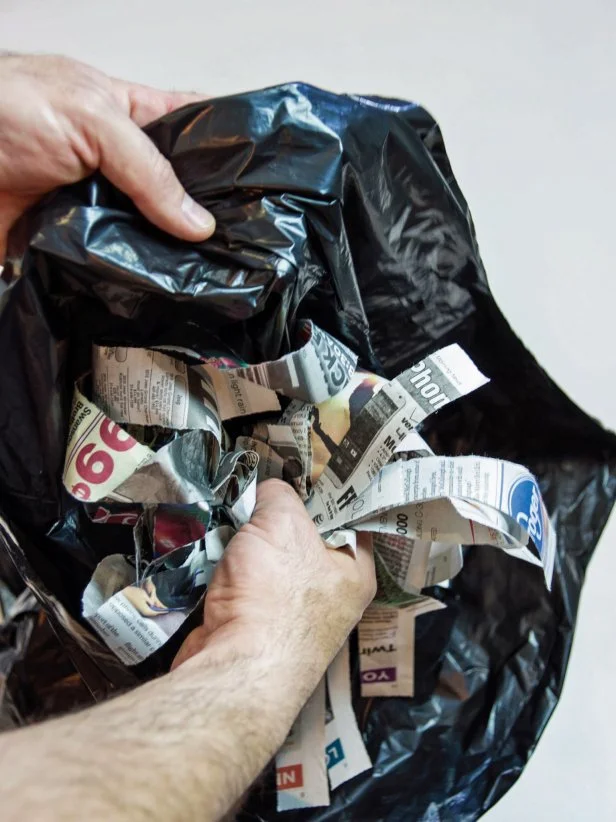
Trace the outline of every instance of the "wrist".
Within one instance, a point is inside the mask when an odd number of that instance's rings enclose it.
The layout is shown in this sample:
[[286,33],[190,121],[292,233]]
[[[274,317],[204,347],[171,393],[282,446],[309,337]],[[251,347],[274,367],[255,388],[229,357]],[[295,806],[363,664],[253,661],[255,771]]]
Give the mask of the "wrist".
[[286,630],[268,623],[238,622],[229,623],[208,635],[204,628],[198,629],[187,640],[186,654],[182,659],[179,654],[174,667],[190,665],[207,676],[208,672],[226,666],[237,671],[237,677],[247,676],[249,680],[246,684],[250,689],[260,691],[265,699],[280,706],[280,710],[291,715],[291,722],[314,690],[339,647],[330,649],[320,639],[318,631],[311,629],[300,629],[296,626]]
[[300,671],[294,660],[288,661],[260,636],[254,636],[250,647],[242,635],[234,636],[230,634],[225,637],[211,636],[196,653],[169,674],[181,689],[183,683],[198,683],[208,707],[206,723],[217,740],[217,750],[225,762],[232,763],[237,755],[238,740],[249,734],[252,748],[262,753],[251,782],[284,742],[298,714],[318,683],[320,676],[314,675],[309,668]]

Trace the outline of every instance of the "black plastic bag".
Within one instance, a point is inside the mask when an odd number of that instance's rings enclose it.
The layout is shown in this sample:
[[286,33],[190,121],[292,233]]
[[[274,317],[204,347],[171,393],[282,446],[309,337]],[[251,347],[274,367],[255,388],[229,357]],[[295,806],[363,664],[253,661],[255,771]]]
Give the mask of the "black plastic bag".
[[[271,359],[287,351],[297,318],[307,316],[356,351],[363,367],[392,377],[424,354],[458,341],[491,380],[486,388],[442,410],[423,432],[437,453],[480,453],[525,463],[536,475],[559,536],[553,592],[546,592],[540,570],[488,548],[468,549],[463,571],[442,594],[449,608],[418,620],[415,699],[357,700],[356,706],[375,768],[333,792],[331,808],[286,815],[286,819],[474,820],[499,799],[518,777],[559,699],[585,570],[616,495],[616,438],[581,411],[556,387],[513,333],[490,295],[466,204],[452,174],[437,125],[426,111],[411,103],[331,94],[305,85],[293,84],[193,105],[164,118],[148,129],[192,196],[216,214],[218,227],[213,240],[198,246],[177,241],[149,225],[124,196],[98,176],[60,192],[41,209],[11,289],[3,296],[0,322],[0,372],[0,531],[11,559],[45,604],[91,692],[98,697],[164,668],[181,639],[178,635],[153,659],[128,672],[78,620],[80,596],[98,560],[132,540],[120,526],[96,527],[62,489],[61,472],[73,380],[88,369],[91,343],[149,346],[170,343],[202,351],[229,349],[248,361]],[[241,819],[269,819],[275,815],[273,779],[254,790]]]
[[[32,592],[25,590],[13,601],[9,612],[0,613],[0,732],[39,720],[59,715],[76,708],[94,704],[95,700],[82,678],[76,671],[70,657],[54,632],[52,625]],[[0,578],[0,600],[6,597],[6,584]]]

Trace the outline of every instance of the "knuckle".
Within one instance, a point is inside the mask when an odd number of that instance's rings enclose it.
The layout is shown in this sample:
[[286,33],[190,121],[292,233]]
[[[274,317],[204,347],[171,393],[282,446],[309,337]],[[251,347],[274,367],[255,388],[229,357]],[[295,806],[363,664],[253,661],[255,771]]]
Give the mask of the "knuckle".
[[75,73],[66,84],[66,91],[74,109],[77,109],[82,112],[91,112],[98,115],[104,110],[109,108],[110,102],[110,97],[109,90],[102,84],[96,82],[86,74]]
[[365,585],[366,602],[367,606],[374,599],[377,593],[377,584],[376,575],[372,574],[366,586]]
[[68,92],[67,99],[68,108],[71,113],[72,121],[76,124],[81,124],[86,132],[91,134],[93,138],[97,138],[103,127],[111,117],[108,97],[103,91],[95,86],[80,84],[75,86]]
[[177,184],[177,179],[171,164],[167,158],[156,149],[153,147],[151,162],[152,170],[161,185],[169,186]]
[[335,589],[339,597],[341,602],[349,603],[353,601],[357,598],[358,588],[359,587],[356,580],[350,575],[339,568],[336,572],[336,578],[333,580]]
[[263,504],[274,507],[278,510],[282,508],[300,511],[307,515],[305,508],[295,490],[287,483],[279,479],[269,479],[259,484],[257,491],[257,499]]
[[85,66],[73,58],[66,55],[57,54],[55,55],[50,55],[49,60],[52,68],[58,71],[73,77],[77,76],[84,71]]
[[357,607],[361,613],[374,598],[377,592],[377,583],[375,574],[373,569],[368,573],[364,572],[355,565],[351,573],[338,569],[337,574],[338,578],[336,582],[336,587],[340,597],[345,599],[353,608]]
[[294,498],[297,496],[293,488],[283,480],[275,478],[270,478],[261,483],[259,487],[263,492],[265,491],[283,495],[291,494]]
[[150,157],[144,158],[144,163],[135,165],[136,169],[141,168],[138,180],[134,179],[134,191],[131,196],[136,206],[142,210],[148,207],[152,207],[153,203],[165,202],[172,205],[179,205],[183,193],[173,171],[172,167],[168,160],[152,145]]

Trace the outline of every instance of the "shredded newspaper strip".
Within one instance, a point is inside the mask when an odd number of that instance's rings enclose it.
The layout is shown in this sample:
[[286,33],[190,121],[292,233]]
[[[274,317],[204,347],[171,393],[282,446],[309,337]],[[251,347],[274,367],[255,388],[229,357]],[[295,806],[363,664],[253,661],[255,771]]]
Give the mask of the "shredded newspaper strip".
[[298,716],[285,742],[276,757],[277,810],[282,811],[306,808],[328,806],[330,802],[325,753],[326,744],[325,725],[325,681],[323,678]]
[[230,370],[233,375],[279,392],[287,396],[310,402],[320,402],[339,393],[347,384],[356,367],[358,357],[341,343],[309,321],[302,321],[299,325],[299,340],[302,344],[300,348],[278,360]]
[[[388,696],[412,697],[414,692],[414,638],[416,613],[411,605],[404,608],[394,608],[372,605],[366,611],[358,627],[361,693],[365,697]],[[443,607],[441,603],[434,601],[436,608]]]
[[327,671],[326,678],[325,756],[329,782],[332,790],[363,772],[371,768],[372,764],[357,724],[352,702],[349,641],[347,640]]
[[[134,550],[130,555],[111,553],[100,562],[83,595],[83,616],[123,663],[134,666],[161,648],[202,601],[216,566],[234,535],[252,517],[258,483],[276,477],[295,487],[328,547],[356,552],[357,533],[372,533],[378,586],[376,598],[358,627],[360,687],[364,697],[413,695],[415,619],[443,608],[436,586],[446,585],[463,569],[464,546],[486,545],[541,568],[549,588],[554,563],[555,536],[536,481],[526,468],[488,456],[436,456],[416,428],[429,416],[487,383],[486,378],[456,343],[426,356],[392,380],[359,369],[356,354],[308,320],[298,322],[297,347],[273,362],[250,364],[216,352],[203,356],[178,346],[155,350],[93,345],[91,371],[75,385],[63,475],[66,491],[81,502],[93,523],[122,525],[132,529]],[[278,810],[328,805],[330,791],[372,766],[352,709],[349,643],[345,644],[297,721],[276,762]]]

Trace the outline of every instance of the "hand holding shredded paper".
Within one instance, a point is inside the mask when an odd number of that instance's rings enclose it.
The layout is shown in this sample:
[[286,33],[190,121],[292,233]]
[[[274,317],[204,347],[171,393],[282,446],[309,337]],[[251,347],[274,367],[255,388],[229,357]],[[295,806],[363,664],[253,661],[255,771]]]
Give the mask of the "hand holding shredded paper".
[[[361,690],[365,696],[408,696],[413,694],[414,619],[445,606],[421,590],[450,580],[463,567],[462,545],[489,544],[518,558],[542,567],[549,587],[554,559],[554,536],[535,480],[524,467],[482,456],[435,456],[416,429],[427,416],[483,385],[487,381],[457,344],[435,352],[390,381],[357,369],[357,356],[309,321],[301,323],[297,348],[276,361],[254,365],[182,352],[94,346],[90,401],[84,394],[87,375],[76,388],[64,472],[66,490],[86,503],[94,522],[123,521],[134,528],[134,556],[110,555],[100,563],[82,598],[84,615],[122,662],[136,664],[161,647],[205,596],[204,625],[188,635],[175,664],[189,658],[210,638],[253,623],[268,614],[267,599],[294,593],[276,587],[277,567],[293,561],[299,573],[331,577],[331,597],[353,596],[336,575],[336,564],[365,563],[373,541],[378,585],[374,605],[366,612],[359,629]],[[370,766],[351,711],[347,647],[338,658],[331,674],[307,703],[278,757],[278,809],[328,804],[329,798],[323,752],[337,722],[358,764],[335,777],[335,748],[328,750],[330,784],[336,785]],[[304,551],[319,534],[334,551],[308,553],[315,563],[294,560],[288,546]],[[313,625],[310,629],[331,633],[333,651],[354,625]],[[280,527],[275,534],[261,512],[276,504]],[[290,538],[285,524],[304,521],[307,533]],[[299,508],[302,499],[306,513],[285,520],[285,507]],[[279,550],[255,554],[254,537]],[[284,481],[289,492],[276,497],[269,481]],[[246,600],[226,596],[225,592],[246,590]],[[298,766],[302,769],[301,791],[295,782]],[[239,565],[243,581],[230,581]],[[215,568],[228,550],[228,561]]]

